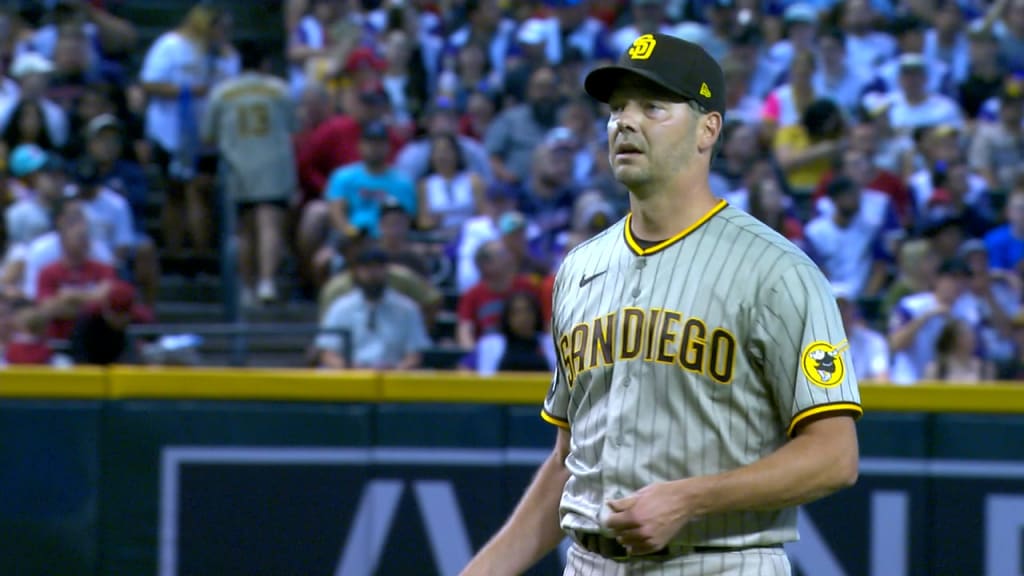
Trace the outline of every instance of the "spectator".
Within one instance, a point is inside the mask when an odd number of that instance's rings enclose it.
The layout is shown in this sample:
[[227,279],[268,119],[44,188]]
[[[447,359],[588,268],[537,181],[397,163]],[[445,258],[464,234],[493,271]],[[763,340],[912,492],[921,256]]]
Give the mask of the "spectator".
[[379,236],[380,207],[387,197],[396,198],[410,215],[416,215],[417,203],[415,185],[387,163],[390,150],[387,128],[380,122],[372,122],[363,127],[359,145],[362,162],[341,168],[332,174],[325,193],[325,198],[329,202],[332,225],[337,234],[352,235],[359,228],[366,229],[374,239]]
[[103,186],[97,169],[91,162],[81,161],[76,168],[77,198],[81,200],[91,228],[90,238],[105,244],[114,255],[113,265],[124,275],[132,278],[142,291],[146,302],[155,302],[159,284],[159,265],[155,247],[148,237],[136,235],[131,209],[123,197]]
[[415,244],[411,241],[410,234],[412,227],[413,218],[397,199],[389,197],[381,204],[379,247],[387,255],[390,262],[404,266],[426,279],[431,272],[424,247]]
[[630,3],[632,23],[619,27],[610,36],[610,46],[614,53],[620,54],[626,51],[636,38],[644,34],[659,32],[663,34],[673,34],[675,28],[666,17],[664,4],[663,0],[634,0]]
[[871,79],[860,75],[859,71],[850,67],[846,51],[845,35],[840,30],[832,28],[824,31],[818,39],[820,58],[812,79],[815,94],[827,95],[848,115],[854,113],[859,108],[861,95]]
[[430,344],[419,310],[412,301],[387,286],[387,256],[378,250],[369,249],[360,254],[353,268],[353,276],[358,289],[340,297],[332,303],[321,323],[321,328],[327,330],[346,329],[352,353],[352,359],[343,358],[341,337],[336,334],[323,333],[315,340],[319,365],[327,368],[347,369],[410,370],[420,367],[423,352]]
[[913,239],[902,243],[899,248],[896,274],[894,279],[885,292],[879,311],[882,318],[889,318],[895,308],[904,297],[919,293],[925,292],[933,285],[939,262],[936,254],[932,252],[928,241],[924,239]]
[[998,57],[998,43],[991,30],[983,26],[971,26],[968,32],[968,56],[969,60],[967,77],[958,87],[958,100],[967,117],[971,119],[977,118],[985,102],[996,95],[1003,83],[1003,68]]
[[904,385],[915,383],[925,375],[928,365],[936,359],[935,344],[943,328],[950,318],[967,321],[973,328],[977,319],[977,312],[969,299],[962,298],[965,292],[968,270],[962,261],[948,260],[939,268],[933,290],[902,298],[889,319],[889,347],[893,352],[893,361],[890,377],[895,384]]
[[965,162],[959,142],[959,133],[950,126],[938,126],[927,130],[922,138],[923,166],[909,177],[908,181],[914,200],[914,208],[917,214],[925,214],[934,202],[945,200],[940,193],[939,198],[934,197],[940,189],[948,188],[951,178],[959,179],[952,185],[962,187],[963,202],[973,207],[983,216],[988,216],[987,183],[983,177],[971,171]]
[[969,156],[970,165],[986,181],[989,188],[1007,191],[1011,189],[1016,179],[1024,174],[1024,78],[1008,78],[999,96],[999,122],[989,123],[981,123],[977,128],[972,140]]
[[534,17],[523,22],[520,33],[525,29],[535,28],[539,43],[543,48],[544,61],[550,66],[558,66],[571,57],[570,53],[575,52],[586,61],[612,59],[618,54],[613,54],[608,43],[608,33],[603,23],[588,14],[588,2],[557,2],[548,4],[552,14],[547,17]]
[[26,261],[31,243],[52,229],[50,210],[62,193],[63,176],[57,159],[31,143],[17,147],[11,155],[10,170],[14,177],[8,184],[16,201],[7,207],[4,213],[4,222],[7,234],[7,250],[0,268],[0,297],[20,298],[24,295],[22,289],[25,278]]
[[[842,153],[839,174],[851,180],[864,190],[878,191],[888,197],[890,204],[895,211],[901,225],[911,226],[912,208],[910,191],[898,176],[875,166],[870,155],[858,146],[851,146]],[[822,202],[826,195],[826,190],[834,175],[831,170],[825,174],[815,192],[816,202],[819,211],[826,209]],[[863,125],[854,128],[855,135]]]
[[560,236],[568,232],[571,226],[573,206],[578,191],[572,180],[573,149],[570,142],[550,137],[533,151],[533,166],[525,189],[521,210],[539,230],[541,246],[550,251],[557,244]]
[[894,98],[891,94],[887,95],[875,92],[868,92],[862,99],[861,122],[854,127],[851,137],[850,146],[867,154],[878,168],[891,173],[901,178],[905,178],[914,172],[914,140],[906,132],[898,132],[893,129],[889,115]]
[[994,269],[1011,271],[1024,276],[1024,175],[1018,179],[1014,189],[1009,196],[1006,207],[1006,224],[991,231],[985,237],[985,242],[988,250],[990,267]]
[[96,175],[101,185],[115,192],[127,201],[131,210],[137,239],[146,236],[143,224],[147,216],[146,210],[149,205],[149,187],[145,172],[137,163],[123,157],[125,131],[125,127],[113,114],[104,113],[94,117],[84,128],[85,146],[85,155],[83,160],[96,168]]
[[455,31],[448,37],[449,51],[457,50],[468,44],[479,44],[486,47],[487,58],[491,69],[498,78],[505,78],[507,63],[515,48],[516,22],[503,17],[498,0],[466,0],[463,5],[467,23]]
[[85,41],[81,47],[89,62],[99,64],[112,57],[128,55],[135,46],[137,36],[135,28],[131,23],[112,14],[99,3],[74,0],[60,0],[46,3],[53,6],[50,21],[33,32],[29,37],[24,39],[20,50],[38,53],[48,58],[55,58],[59,48],[59,41],[63,31],[70,29],[83,36]]
[[[437,315],[443,304],[444,298],[440,291],[419,271],[423,268],[422,260],[418,262],[410,262],[409,253],[403,249],[399,249],[399,260],[389,259],[387,267],[387,283],[390,288],[412,300],[418,305],[425,324],[429,331],[433,330]],[[323,285],[318,298],[319,313],[322,318],[332,303],[341,296],[350,292],[355,286],[351,265],[358,259],[358,255],[370,245],[365,238],[354,238],[343,241],[338,249],[338,259],[344,261],[344,267],[338,266],[338,271]],[[389,220],[398,221],[402,218],[409,220],[403,209],[401,215],[391,209],[386,209],[384,230],[391,228]],[[385,234],[379,247],[387,257],[388,253],[383,247],[388,234]]]
[[537,149],[550,129],[556,125],[560,104],[556,89],[556,75],[550,67],[539,67],[531,74],[527,94],[527,102],[504,110],[489,127],[485,139],[485,145],[490,156],[495,177],[506,183],[524,183],[530,180],[530,169]]
[[455,137],[458,145],[458,154],[464,162],[465,169],[472,173],[476,174],[486,182],[490,182],[493,177],[487,152],[481,144],[472,138],[458,134],[458,117],[451,99],[439,98],[425,114],[423,120],[427,133],[422,137],[404,146],[395,159],[395,168],[412,181],[418,181],[435,169],[431,164],[434,145],[437,137]]
[[[23,53],[15,58],[10,70],[11,75],[20,84],[20,94],[17,100],[8,101],[6,106],[0,109],[0,128],[5,131],[4,139],[10,148],[11,143],[36,143],[47,149],[58,150],[67,143],[68,133],[68,121],[66,113],[59,105],[46,97],[50,77],[54,69],[52,62],[46,58],[34,53]],[[32,117],[23,117],[25,106],[31,107]],[[9,137],[7,132],[9,128],[14,131]]]
[[212,246],[213,235],[210,218],[209,178],[216,170],[216,157],[200,156],[198,132],[199,113],[216,77],[208,53],[215,38],[218,14],[210,5],[200,4],[190,10],[179,27],[158,36],[146,54],[140,74],[143,89],[148,97],[146,112],[146,135],[153,143],[153,157],[168,185],[162,215],[163,242],[169,253],[180,256],[187,236],[191,240],[193,249],[200,253],[208,253]]
[[964,30],[964,11],[960,4],[954,0],[940,0],[936,2],[934,16],[934,26],[925,32],[923,43],[923,53],[931,62],[940,62],[948,69],[954,85],[958,86],[967,79],[969,67],[969,48],[968,37]]
[[39,274],[36,301],[51,319],[47,334],[50,338],[64,340],[69,338],[73,329],[75,319],[89,306],[107,299],[116,276],[114,268],[90,258],[88,220],[71,210],[61,210],[57,223],[62,255],[60,259],[42,268]]
[[[113,269],[116,262],[113,250],[108,244],[92,236],[90,222],[83,200],[79,198],[60,198],[55,200],[52,210],[53,218],[58,228],[38,237],[29,244],[25,258],[25,269],[21,295],[31,300],[37,300],[40,276],[43,269],[64,259],[65,240],[73,236],[75,240],[82,240],[85,246],[75,246],[76,250],[86,249],[88,261],[100,263]],[[85,231],[84,237],[79,237],[80,227],[84,227]]]
[[469,219],[463,225],[455,244],[456,274],[456,285],[459,293],[463,294],[480,280],[479,272],[475,263],[477,252],[484,243],[500,238],[499,220],[503,214],[518,209],[522,192],[517,188],[501,184],[489,186],[480,215]]
[[309,153],[298,156],[300,177],[306,186],[317,191],[318,198],[326,191],[330,176],[338,169],[358,162],[363,159],[361,155],[362,128],[370,123],[385,125],[387,139],[390,145],[386,160],[392,161],[404,142],[403,137],[394,128],[384,124],[381,118],[385,116],[388,104],[388,96],[378,86],[363,88],[358,92],[357,97],[350,100],[344,114],[332,117],[315,129],[307,142]]
[[904,53],[898,58],[898,79],[899,89],[895,91],[893,103],[889,110],[889,118],[893,128],[898,131],[910,132],[917,128],[944,125],[962,128],[964,124],[963,115],[957,103],[949,98],[929,89],[927,76],[928,62],[920,53]]
[[934,360],[928,364],[924,378],[930,381],[940,381],[958,384],[974,384],[995,378],[994,366],[977,355],[976,337],[970,325],[960,320],[952,319],[945,323],[935,341]]
[[999,44],[1000,56],[1009,70],[1024,70],[1024,0],[1009,0],[1005,2],[995,2],[991,8],[1005,7],[1005,11],[1002,19],[997,25],[995,29]]
[[[459,120],[459,131],[461,135],[476,141],[482,141],[486,134],[497,113],[497,106],[496,97],[477,90],[467,96],[466,106],[464,115]],[[489,159],[485,163],[487,167],[487,174],[491,173]]]
[[482,280],[460,297],[458,307],[458,320],[456,336],[458,346],[465,350],[473,350],[480,337],[497,331],[506,298],[514,291],[528,291],[537,294],[537,283],[525,276],[519,274],[512,264],[512,257],[500,242],[492,241],[484,244],[478,249],[475,260]]
[[867,325],[861,313],[858,303],[849,290],[840,285],[834,285],[837,302],[849,342],[849,356],[852,360],[854,372],[859,381],[884,381],[888,378],[890,358],[888,343],[884,336]]
[[2,136],[4,146],[6,150],[12,151],[19,145],[29,144],[37,146],[45,151],[56,151],[49,131],[46,127],[42,109],[38,103],[33,101],[20,101],[10,112],[10,118],[5,124]]
[[826,213],[811,221],[806,227],[806,236],[809,250],[832,282],[847,285],[855,296],[871,296],[878,293],[887,277],[887,266],[888,252],[885,245],[886,234],[891,230],[894,223],[887,198],[880,194],[865,197],[864,192],[849,179],[838,178],[829,183],[828,194],[834,208],[831,214]]
[[[404,30],[390,30],[383,40],[385,52],[386,69],[383,73],[382,84],[389,98],[396,123],[409,123],[419,116],[428,101],[428,89],[426,75],[421,63],[418,67],[413,59],[414,54],[413,41]],[[416,56],[421,56],[417,51]]]
[[799,220],[787,213],[786,198],[777,180],[773,178],[767,178],[758,182],[750,191],[748,209],[749,213],[798,246],[805,246],[803,226]]
[[[807,132],[806,123],[801,124],[811,104],[819,98],[815,91],[812,81],[815,70],[815,62],[813,52],[805,51],[794,55],[790,66],[788,82],[771,91],[764,101],[761,114],[761,129],[765,140],[775,143],[777,149],[788,140],[789,136],[783,136],[780,142],[778,133],[798,135],[801,127]],[[794,129],[783,133],[783,130],[788,128]],[[822,127],[814,126],[816,130]],[[825,106],[820,103],[819,108]]]
[[970,272],[968,292],[979,312],[978,332],[980,347],[986,359],[995,363],[1001,375],[1010,374],[1014,368],[1018,354],[1014,345],[1012,320],[1021,311],[1021,278],[1013,273],[1000,270],[990,270],[988,266],[988,257],[984,241],[972,239],[965,242],[961,247],[958,255],[966,264]]
[[713,161],[713,174],[723,180],[727,193],[736,191],[744,187],[743,180],[757,161],[765,156],[766,151],[759,140],[756,125],[738,121],[728,121],[725,125],[721,139],[723,143],[721,151]]
[[737,121],[745,125],[756,125],[760,123],[763,97],[759,97],[755,92],[753,83],[756,79],[755,75],[758,71],[754,64],[757,60],[756,52],[747,60],[736,54],[735,44],[733,52],[722,64],[726,93],[726,112],[725,116],[730,122]]
[[981,238],[993,227],[987,205],[987,194],[973,194],[973,202],[968,199],[972,197],[970,181],[971,175],[964,160],[958,160],[948,166],[940,166],[932,174],[933,191],[927,204],[916,219],[919,229],[923,230],[933,223],[946,219],[954,218],[959,220],[966,236],[970,238]]
[[341,19],[342,14],[338,11],[341,3],[331,0],[311,0],[309,13],[302,16],[291,26],[287,26],[288,42],[287,56],[289,63],[289,84],[292,97],[297,99],[303,94],[309,84],[307,70],[315,65],[317,60],[323,58],[328,54],[329,28]]
[[839,14],[839,20],[846,36],[846,53],[850,59],[849,66],[853,69],[859,71],[861,75],[874,75],[877,67],[894,54],[897,48],[895,40],[889,34],[876,30],[874,26],[877,18],[877,14],[870,0],[850,0],[836,4]]
[[924,229],[922,236],[928,240],[930,249],[941,261],[956,259],[963,244],[968,238],[965,233],[963,221],[955,217],[948,217],[937,220]]
[[429,173],[417,184],[419,214],[417,216],[417,227],[422,230],[437,230],[443,238],[453,238],[466,220],[476,214],[483,202],[485,184],[482,177],[468,169],[456,136],[449,134],[441,134],[431,139]]
[[929,59],[924,52],[927,23],[913,16],[897,18],[892,27],[897,35],[898,49],[899,53],[881,65],[878,71],[878,80],[891,92],[901,89],[902,76],[918,72],[924,75],[924,82],[927,92],[939,94],[952,91],[947,89],[951,84],[950,72],[947,65],[942,61]]
[[828,169],[839,157],[846,145],[844,123],[841,112],[832,100],[818,100],[809,105],[802,116],[799,124],[780,128],[775,136],[774,148],[780,167],[784,172],[789,186],[796,193],[809,195]]
[[[556,243],[555,249],[551,255],[553,260],[548,267],[549,271],[556,270],[562,260],[567,253],[581,243],[597,235],[622,216],[600,191],[591,190],[581,194],[576,200],[573,210],[573,221],[571,230],[561,239]],[[541,274],[545,276],[550,274]]]
[[128,354],[128,340],[126,332],[128,326],[141,318],[135,302],[135,290],[131,285],[123,282],[114,282],[105,300],[88,308],[76,320],[70,338],[71,357],[76,364],[91,365],[107,365],[125,362]]
[[53,363],[54,355],[47,338],[47,328],[49,319],[45,311],[26,302],[14,307],[13,313],[12,330],[4,351],[6,363],[12,365],[48,365]]
[[286,84],[281,80],[265,72],[267,61],[259,46],[246,44],[242,52],[245,74],[221,83],[213,90],[202,124],[203,140],[215,143],[222,159],[226,196],[239,213],[239,270],[243,285],[243,305],[251,305],[257,300],[266,304],[278,300],[275,276],[280,265],[285,211],[298,186],[291,139],[293,117]]
[[512,293],[508,298],[501,316],[501,324],[500,331],[482,337],[477,344],[469,364],[474,365],[477,373],[488,376],[500,372],[549,372],[555,369],[556,357],[553,340],[542,323],[541,311],[535,295],[528,292]]
[[545,257],[544,251],[528,238],[528,223],[525,217],[519,212],[512,211],[503,213],[499,221],[499,228],[501,232],[501,239],[505,249],[512,259],[511,266],[521,274],[540,282],[552,267]]

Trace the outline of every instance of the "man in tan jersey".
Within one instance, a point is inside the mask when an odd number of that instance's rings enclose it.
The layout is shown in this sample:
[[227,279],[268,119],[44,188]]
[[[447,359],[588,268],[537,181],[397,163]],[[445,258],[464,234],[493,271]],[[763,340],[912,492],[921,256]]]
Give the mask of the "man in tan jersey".
[[788,575],[792,571],[781,544],[796,539],[796,507],[852,485],[857,478],[858,450],[854,421],[862,412],[840,317],[830,286],[813,263],[793,245],[754,218],[714,197],[708,186],[709,163],[722,127],[725,98],[721,68],[701,47],[663,34],[641,35],[615,65],[591,71],[584,85],[590,95],[609,104],[609,159],[616,178],[630,189],[631,215],[571,251],[558,272],[554,289],[552,330],[560,359],[541,417],[558,427],[557,445],[507,523],[466,568],[464,575],[508,575],[524,572],[568,535],[574,540],[568,554],[566,575]]

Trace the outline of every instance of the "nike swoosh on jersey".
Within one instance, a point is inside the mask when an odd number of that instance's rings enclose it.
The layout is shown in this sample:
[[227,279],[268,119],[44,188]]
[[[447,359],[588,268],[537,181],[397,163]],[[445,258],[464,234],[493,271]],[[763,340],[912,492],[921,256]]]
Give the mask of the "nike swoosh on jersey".
[[597,278],[605,274],[607,270],[594,274],[589,277],[585,275],[581,278],[579,284],[579,288],[583,288]]

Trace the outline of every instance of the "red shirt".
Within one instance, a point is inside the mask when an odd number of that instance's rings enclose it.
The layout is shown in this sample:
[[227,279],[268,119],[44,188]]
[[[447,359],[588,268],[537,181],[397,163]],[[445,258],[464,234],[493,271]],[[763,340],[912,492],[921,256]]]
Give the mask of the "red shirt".
[[[319,126],[299,143],[302,149],[297,151],[296,158],[298,165],[298,176],[303,189],[315,193],[316,198],[322,197],[327,182],[331,174],[335,169],[360,160],[359,143],[361,132],[361,125],[352,116],[343,115],[333,117]],[[404,141],[396,130],[389,129],[389,138],[392,147],[389,162],[393,161]]]
[[49,364],[52,356],[52,351],[45,339],[37,338],[28,334],[15,334],[6,346],[5,355],[6,361],[12,365],[44,365]]
[[[38,280],[37,302],[41,303],[56,297],[63,288],[87,289],[98,285],[105,280],[112,281],[116,279],[116,272],[112,267],[93,261],[87,261],[81,266],[77,268],[70,268],[65,261],[57,261],[45,267],[41,270]],[[55,319],[51,322],[47,333],[48,337],[55,339],[66,339],[70,336],[73,329],[75,320],[71,319]]]
[[474,333],[477,338],[484,334],[490,333],[500,329],[501,317],[504,307],[505,300],[512,292],[525,291],[531,292],[535,297],[540,298],[539,288],[536,282],[527,276],[519,276],[512,283],[510,289],[502,292],[493,291],[488,285],[481,281],[468,290],[459,300],[457,314],[460,321],[469,321],[473,323]]
[[542,314],[543,323],[545,330],[549,330],[552,318],[553,290],[555,278],[555,274],[549,274],[544,280],[540,287],[540,303]]

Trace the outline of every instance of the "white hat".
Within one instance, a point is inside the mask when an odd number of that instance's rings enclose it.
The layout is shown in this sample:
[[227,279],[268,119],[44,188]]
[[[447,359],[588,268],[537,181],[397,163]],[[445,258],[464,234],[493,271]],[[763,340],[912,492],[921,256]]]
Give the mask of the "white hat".
[[44,56],[33,52],[24,52],[17,56],[12,64],[10,72],[11,76],[15,78],[21,78],[29,75],[40,74],[48,74],[53,72],[55,68],[51,61]]
[[522,23],[517,34],[517,39],[519,43],[530,45],[535,45],[544,43],[546,38],[545,21],[540,19],[532,18]]
[[800,2],[790,5],[784,10],[783,18],[785,22],[807,23],[812,24],[816,22],[818,17],[816,9],[809,4]]

